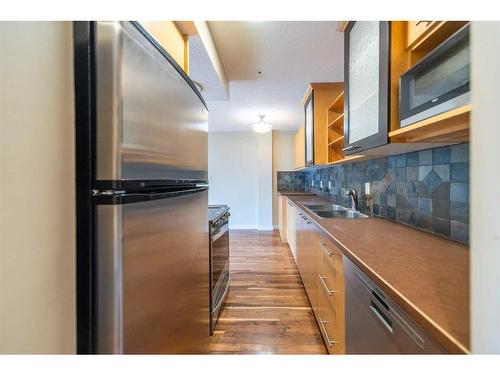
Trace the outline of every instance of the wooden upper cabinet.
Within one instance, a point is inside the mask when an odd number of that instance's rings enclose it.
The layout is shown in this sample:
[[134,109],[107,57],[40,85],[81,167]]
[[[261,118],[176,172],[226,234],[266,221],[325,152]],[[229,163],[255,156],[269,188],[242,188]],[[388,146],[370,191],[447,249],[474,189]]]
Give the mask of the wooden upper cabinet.
[[174,21],[142,21],[141,24],[158,42],[173,58],[186,73],[187,75],[189,72],[189,64],[188,57],[189,53],[188,37],[180,32]]
[[332,102],[342,93],[344,85],[343,82],[329,82],[327,83],[311,83],[309,86],[303,99],[304,111],[305,164],[306,166],[328,164],[328,110]]
[[330,143],[337,139],[339,144],[343,142],[343,150],[332,148],[330,160],[341,158],[341,150],[347,156],[355,156],[386,155],[406,152],[459,142],[469,141],[469,120],[471,109],[469,104],[401,127],[400,110],[400,78],[424,58],[435,52],[438,47],[466,25],[467,21],[361,21],[355,22],[351,21],[342,29],[344,33],[344,77],[345,81],[343,122],[344,138],[336,137],[339,131],[330,130]]
[[304,125],[297,130],[295,135],[294,142],[294,169],[299,169],[305,167],[305,140]]
[[344,72],[345,82],[344,105],[344,153],[348,155],[364,151],[379,146],[387,144],[388,140],[389,102],[389,21],[359,21],[349,23],[344,34]]

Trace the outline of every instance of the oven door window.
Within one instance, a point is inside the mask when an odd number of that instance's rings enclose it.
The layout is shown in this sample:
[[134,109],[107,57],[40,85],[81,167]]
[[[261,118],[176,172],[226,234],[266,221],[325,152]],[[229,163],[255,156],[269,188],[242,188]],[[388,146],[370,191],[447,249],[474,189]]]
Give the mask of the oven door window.
[[222,227],[218,233],[214,234],[214,239],[212,245],[212,288],[215,289],[220,278],[223,272],[227,268],[227,264],[229,260],[229,232],[227,224]]

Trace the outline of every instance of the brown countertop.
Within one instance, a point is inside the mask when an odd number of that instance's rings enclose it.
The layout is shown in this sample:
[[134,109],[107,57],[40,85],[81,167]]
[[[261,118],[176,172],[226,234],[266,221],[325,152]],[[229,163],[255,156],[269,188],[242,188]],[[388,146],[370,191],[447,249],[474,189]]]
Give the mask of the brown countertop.
[[326,201],[315,196],[290,195],[282,192],[330,237],[356,265],[369,276],[438,342],[451,353],[468,353],[470,346],[469,317],[469,252],[466,246],[448,239],[381,218],[355,219],[322,219],[311,213],[303,204]]

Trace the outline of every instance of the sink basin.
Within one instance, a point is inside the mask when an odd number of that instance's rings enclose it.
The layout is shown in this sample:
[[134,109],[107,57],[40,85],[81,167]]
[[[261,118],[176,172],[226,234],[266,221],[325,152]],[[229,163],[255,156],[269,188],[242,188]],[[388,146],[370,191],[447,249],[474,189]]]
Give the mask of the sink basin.
[[342,206],[333,204],[334,205],[316,205],[312,204],[310,205],[306,205],[304,206],[312,211],[343,211],[348,210],[347,208]]
[[333,204],[329,205],[325,204],[305,204],[304,206],[310,210],[319,217],[324,218],[340,218],[355,219],[368,218],[368,216],[358,211],[339,205]]
[[319,216],[325,218],[342,218],[353,219],[368,218],[368,216],[360,212],[352,210],[345,210],[343,211],[315,211],[314,213]]
[[312,211],[318,216],[324,218],[342,218],[353,219],[368,218],[368,216],[358,211],[347,209],[343,209],[345,210],[320,210]]

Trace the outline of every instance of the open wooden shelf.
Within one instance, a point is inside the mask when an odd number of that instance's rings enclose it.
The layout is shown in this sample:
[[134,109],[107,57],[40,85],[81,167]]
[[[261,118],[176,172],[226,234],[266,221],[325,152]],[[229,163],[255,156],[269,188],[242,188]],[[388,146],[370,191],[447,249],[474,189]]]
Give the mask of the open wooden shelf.
[[344,111],[344,91],[342,91],[337,98],[335,98],[327,110],[338,113],[343,113]]
[[424,32],[411,43],[409,39],[409,31],[408,29],[409,25],[407,25],[407,49],[412,52],[419,51],[423,51],[428,52],[432,50],[467,23],[467,21],[428,21],[429,25]]
[[351,162],[354,160],[361,161],[370,158],[364,155],[350,155],[352,156],[348,156],[342,159],[337,160],[329,163],[329,165],[341,164],[349,162]]
[[328,127],[332,128],[333,127],[343,127],[343,124],[344,114],[342,113],[343,114],[339,114],[334,120],[329,123]]
[[344,91],[342,91],[331,103],[328,108],[327,112],[328,142],[328,163],[330,164],[342,160],[344,160],[345,156],[342,150],[344,146]]
[[443,113],[396,130],[391,131],[389,135],[391,142],[398,143],[405,143],[426,142],[431,143],[454,142],[461,142],[469,140],[469,129],[471,105],[465,105],[465,106]]
[[329,145],[330,145],[343,141],[344,137],[343,135],[339,137],[335,139],[333,139],[330,143],[329,141]]

